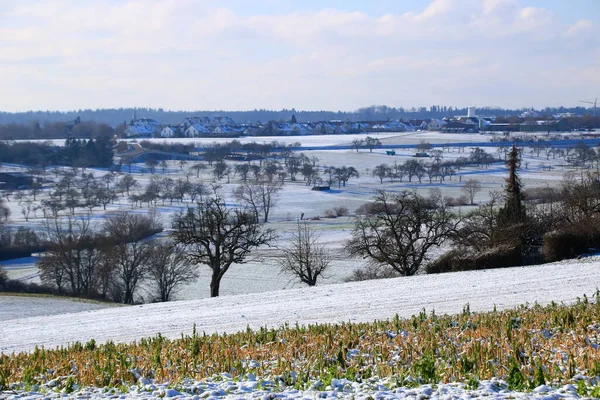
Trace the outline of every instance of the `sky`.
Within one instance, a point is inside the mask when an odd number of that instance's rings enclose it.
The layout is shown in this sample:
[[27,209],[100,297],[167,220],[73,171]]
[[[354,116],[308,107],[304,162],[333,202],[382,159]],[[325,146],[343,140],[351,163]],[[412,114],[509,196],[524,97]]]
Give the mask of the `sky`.
[[247,110],[251,109],[350,110],[377,104],[399,107],[442,105],[509,108],[586,105],[578,101],[600,97],[600,0],[208,0],[0,0],[0,111],[57,110],[132,107],[148,107],[175,110]]

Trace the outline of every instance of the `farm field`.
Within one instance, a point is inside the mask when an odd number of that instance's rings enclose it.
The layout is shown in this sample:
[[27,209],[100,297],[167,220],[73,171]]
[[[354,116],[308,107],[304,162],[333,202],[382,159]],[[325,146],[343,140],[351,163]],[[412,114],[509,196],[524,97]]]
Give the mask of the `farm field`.
[[[362,322],[392,318],[397,314],[401,317],[409,317],[425,309],[429,313],[433,311],[437,314],[459,314],[467,304],[472,312],[480,312],[510,308],[523,304],[571,303],[585,295],[592,298],[600,281],[600,257],[591,257],[585,259],[534,266],[428,275],[349,283],[202,299],[112,308],[82,312],[14,319],[0,328],[0,352],[7,353],[32,350],[36,345],[51,348],[78,341],[85,342],[93,338],[100,343],[110,340],[116,342],[128,342],[159,334],[169,338],[177,338],[182,333],[191,334],[194,327],[199,332],[211,333],[234,332],[248,328],[257,329],[264,327],[276,328],[285,324],[300,324]],[[43,326],[45,329],[31,329],[31,326]]]
[[[244,330],[277,329],[283,326],[312,326],[319,324],[363,323],[422,315],[480,313],[496,310],[508,310],[520,305],[572,304],[584,297],[595,298],[600,274],[600,257],[594,256],[577,260],[534,266],[416,276],[363,282],[343,283],[354,271],[368,265],[364,259],[349,257],[344,248],[352,232],[355,210],[368,201],[381,189],[391,192],[413,190],[425,196],[438,189],[444,197],[459,198],[466,180],[476,179],[483,189],[474,196],[474,205],[454,206],[454,211],[464,213],[489,200],[491,191],[502,191],[507,173],[500,147],[484,149],[500,160],[487,165],[466,165],[442,181],[426,176],[391,180],[374,176],[373,170],[380,164],[400,164],[414,159],[415,148],[398,148],[393,156],[384,149],[325,149],[321,146],[348,146],[352,140],[367,136],[343,135],[334,137],[286,138],[286,143],[300,142],[304,148],[312,146],[320,149],[303,151],[317,166],[323,178],[327,167],[353,166],[359,174],[344,185],[334,183],[328,191],[313,191],[300,175],[294,183],[288,179],[282,187],[267,224],[278,236],[271,246],[263,246],[252,252],[247,263],[233,265],[222,280],[220,298],[209,298],[210,269],[199,265],[199,278],[183,287],[174,295],[177,301],[122,307],[50,297],[0,296],[0,353],[31,352],[37,345],[48,349],[78,343],[129,343],[158,335],[169,340],[199,332],[206,334],[233,334]],[[378,393],[389,398],[411,396],[468,398],[474,396],[494,396],[503,392],[508,396],[528,398],[529,394],[509,390],[505,380],[481,380],[477,386],[467,388],[464,383],[452,384],[416,385],[389,390],[390,380],[372,380],[367,384],[351,380],[330,382],[328,386],[301,390],[286,388],[277,395],[289,398],[313,396],[317,388],[324,396],[337,397],[344,391],[360,397]],[[321,235],[319,241],[332,255],[331,265],[317,285],[310,288],[280,271],[278,261],[282,250],[290,241],[300,219]],[[180,392],[167,383],[146,382],[142,393],[137,386],[122,390],[126,396],[139,397],[185,396],[201,391],[225,398],[233,392],[232,399],[242,394],[250,396],[272,394],[273,388],[264,389],[252,383],[253,375],[249,379],[233,382],[229,377],[198,381]],[[228,206],[240,206],[233,193],[242,181],[235,174],[217,181],[209,169],[193,173],[177,161],[169,161],[152,174],[144,163],[131,165],[131,175],[139,184],[138,192],[156,178],[187,179],[209,185],[218,184]],[[558,156],[524,148],[519,174],[525,188],[558,186],[564,178],[573,179],[574,169]],[[468,146],[457,147],[451,144],[481,142],[491,139],[488,135],[462,135],[419,132],[377,137],[386,145],[417,145],[423,141],[442,145],[441,160],[450,161],[469,156],[474,149]],[[148,213],[148,206],[135,206],[122,194],[103,209],[76,209],[76,215],[89,214],[91,224],[98,227],[110,216],[118,212]],[[29,282],[41,282],[35,256],[1,262],[9,278]],[[11,209],[10,225],[14,228],[27,227],[41,232],[45,229],[42,211],[25,214],[22,201],[13,199],[4,203]],[[166,228],[158,237],[169,236],[171,216],[194,203],[159,200],[153,208],[160,216]],[[539,394],[551,398],[574,398],[583,390],[574,386],[546,387],[535,387]],[[89,386],[73,395],[99,398],[115,395]],[[46,175],[48,180],[38,195],[38,202],[47,198],[55,176],[51,167]],[[427,257],[434,259],[447,251],[446,245],[431,249]],[[107,170],[90,168],[85,171],[99,179],[107,175]],[[2,171],[26,172],[22,165],[2,165]],[[138,294],[137,302],[147,301],[150,295],[144,287]],[[347,209],[349,215],[331,217],[333,209]],[[24,395],[34,398],[39,394],[19,392]],[[227,161],[232,167],[244,162]],[[41,325],[45,329],[30,329]]]
[[98,302],[82,299],[60,298],[49,296],[37,295],[25,295],[19,296],[8,294],[0,294],[0,324],[7,324],[9,320],[48,315],[65,314],[96,310],[111,307],[119,307],[119,304]]
[[[206,299],[142,305],[8,320],[0,326],[0,355],[36,350],[33,355],[15,354],[2,360],[8,367],[17,360],[23,371],[11,370],[10,375],[33,381],[25,371],[47,358],[63,364],[50,378],[34,378],[35,390],[14,382],[7,399],[26,397],[36,399],[60,393],[63,397],[120,398],[194,397],[199,395],[229,399],[262,396],[282,398],[339,398],[372,396],[378,398],[524,398],[595,398],[597,382],[589,369],[573,369],[574,359],[561,357],[568,351],[575,351],[579,365],[593,365],[598,356],[598,324],[586,325],[598,312],[598,290],[594,284],[600,277],[600,256],[585,259],[539,266],[418,276]],[[413,364],[400,362],[419,346],[424,352],[432,339],[445,357],[456,353],[455,346],[472,354],[482,348],[502,360],[498,371],[489,378],[489,364],[479,366],[488,372],[482,380],[464,370],[464,357],[457,362],[451,357],[436,360],[434,370],[425,367],[426,354]],[[547,382],[534,369],[534,360],[522,359],[524,375],[515,375],[504,370],[510,358],[498,345],[508,349],[519,342],[527,352],[554,366],[545,373],[558,378]],[[191,371],[181,367],[194,353],[193,341],[199,341],[198,351],[213,364],[202,363]],[[124,366],[129,362],[124,354],[138,354],[133,369],[110,369],[110,358]],[[484,332],[493,324],[494,344],[487,343],[486,337],[469,336],[481,328]],[[72,377],[58,376],[65,366],[84,369]],[[302,366],[309,368],[298,384],[286,377],[303,371]],[[353,340],[360,331],[360,337],[338,352],[337,340]],[[376,368],[379,372],[366,378],[348,371],[371,371]],[[437,329],[444,325],[445,333],[442,338],[428,331],[432,326]],[[235,367],[228,372],[223,357],[234,357]],[[227,342],[227,351],[214,358],[220,342]],[[393,375],[396,361],[402,370],[414,375]],[[503,314],[495,311],[512,309],[521,303],[529,306]],[[114,388],[87,385],[103,380]],[[97,371],[105,368],[114,372],[101,378]],[[316,368],[322,362],[335,366],[328,369]],[[40,346],[48,350],[61,346],[58,352],[43,351]],[[179,352],[175,359],[169,354],[174,348]],[[539,355],[528,349],[538,349],[543,342]],[[544,321],[539,321],[538,313],[544,313]],[[455,367],[441,367],[450,361]],[[566,331],[564,323],[576,330]],[[295,340],[291,350],[287,340]],[[554,304],[544,310],[538,306]],[[318,361],[320,355],[329,361]]]

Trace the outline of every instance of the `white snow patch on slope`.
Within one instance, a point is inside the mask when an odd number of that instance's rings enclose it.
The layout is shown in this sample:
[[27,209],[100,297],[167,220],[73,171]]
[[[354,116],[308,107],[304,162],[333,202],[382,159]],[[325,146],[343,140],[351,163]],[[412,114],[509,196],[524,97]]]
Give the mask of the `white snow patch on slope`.
[[[67,298],[59,298],[44,296],[20,296],[2,295],[0,298],[0,324],[9,324],[7,321],[26,317],[32,317],[45,315],[66,314],[118,306],[114,304]],[[3,329],[0,328],[0,335]]]
[[459,313],[468,302],[472,311],[483,311],[512,307],[526,303],[572,302],[584,294],[593,296],[600,277],[600,257],[591,257],[587,259],[535,266],[431,275],[343,284],[215,298],[106,309],[60,315],[16,319],[0,325],[0,352],[31,351],[36,345],[48,348],[78,341],[84,342],[92,338],[100,342],[108,341],[127,342],[158,334],[172,338],[191,333],[194,323],[199,332],[235,332],[249,327],[258,328],[262,326],[277,327],[286,323],[295,324],[333,323],[348,321],[358,322],[392,318],[396,313],[403,317],[409,317],[425,308],[429,312],[433,310],[437,313]]

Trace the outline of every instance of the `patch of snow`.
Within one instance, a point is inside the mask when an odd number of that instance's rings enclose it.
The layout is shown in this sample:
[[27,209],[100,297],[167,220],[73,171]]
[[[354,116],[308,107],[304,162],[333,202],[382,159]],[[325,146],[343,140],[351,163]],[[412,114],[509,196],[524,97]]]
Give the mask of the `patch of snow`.
[[[471,310],[477,312],[508,308],[527,303],[573,302],[584,294],[590,297],[594,295],[600,276],[600,257],[591,257],[586,259],[534,266],[417,276],[384,280],[349,283],[262,293],[104,309],[88,312],[14,319],[0,326],[0,352],[29,351],[38,346],[50,348],[78,341],[85,342],[92,338],[101,343],[110,340],[117,342],[128,342],[160,333],[168,338],[178,338],[182,333],[191,335],[194,325],[199,333],[234,332],[249,328],[278,327],[288,323],[308,324],[346,322],[365,322],[377,319],[390,319],[396,314],[402,317],[408,317],[424,309],[438,313],[459,313],[467,303]],[[44,329],[31,329],[36,326]]]

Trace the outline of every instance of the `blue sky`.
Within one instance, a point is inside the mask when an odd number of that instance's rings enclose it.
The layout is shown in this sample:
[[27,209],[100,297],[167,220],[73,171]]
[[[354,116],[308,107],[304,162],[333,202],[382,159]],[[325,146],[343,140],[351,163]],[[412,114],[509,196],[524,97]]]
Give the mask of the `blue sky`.
[[[248,15],[259,13],[277,13],[282,14],[302,10],[319,10],[325,8],[343,9],[364,12],[371,15],[379,15],[389,13],[421,12],[429,5],[429,1],[417,0],[277,0],[260,2],[244,0],[223,0],[222,5],[234,8],[243,14]],[[565,23],[574,23],[583,16],[600,16],[600,1],[596,0],[530,0],[519,2],[524,6],[530,6],[549,9],[555,12],[559,20]]]
[[600,97],[600,0],[368,0],[253,0],[0,0],[0,111],[125,107],[160,107],[171,110],[279,108],[349,110],[374,104],[409,107],[431,105],[529,107],[576,105],[578,101]]

